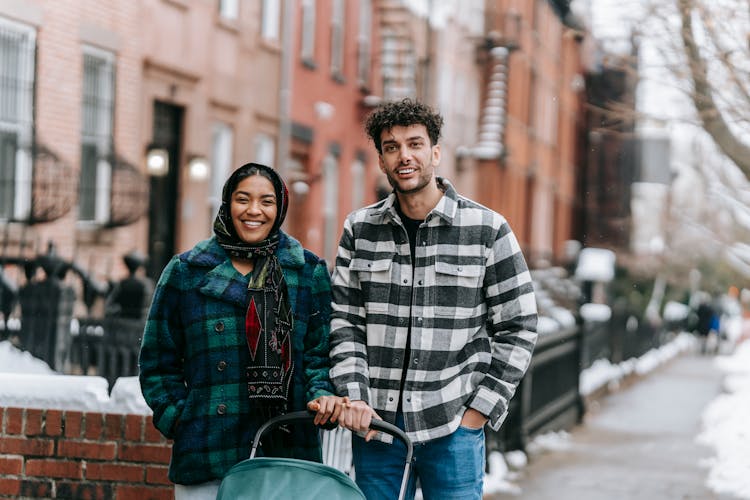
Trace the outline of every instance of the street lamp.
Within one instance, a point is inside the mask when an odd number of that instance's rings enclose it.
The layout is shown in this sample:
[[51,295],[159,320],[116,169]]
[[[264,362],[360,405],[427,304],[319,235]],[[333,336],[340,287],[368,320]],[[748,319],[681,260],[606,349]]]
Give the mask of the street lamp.
[[204,156],[198,155],[194,155],[190,157],[188,164],[188,171],[190,179],[194,181],[202,181],[208,178],[210,171],[210,166],[208,160]]
[[167,175],[169,168],[169,157],[168,152],[165,148],[149,147],[146,156],[147,173],[152,176],[159,177]]

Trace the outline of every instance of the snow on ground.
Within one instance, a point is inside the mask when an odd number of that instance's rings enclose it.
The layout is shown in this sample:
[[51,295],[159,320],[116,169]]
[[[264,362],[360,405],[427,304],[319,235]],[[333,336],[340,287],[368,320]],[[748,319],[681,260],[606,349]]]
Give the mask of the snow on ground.
[[714,363],[727,374],[724,383],[724,393],[711,402],[702,415],[703,430],[697,438],[698,442],[714,448],[715,456],[706,462],[709,470],[708,486],[718,493],[731,494],[740,498],[750,499],[750,423],[750,342],[742,342],[731,356],[718,356]]

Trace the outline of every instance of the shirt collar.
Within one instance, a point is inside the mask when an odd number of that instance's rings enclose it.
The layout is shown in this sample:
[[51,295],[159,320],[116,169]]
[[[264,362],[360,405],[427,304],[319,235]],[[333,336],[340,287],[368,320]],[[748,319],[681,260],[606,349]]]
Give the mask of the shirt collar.
[[[430,212],[425,219],[427,220],[433,215],[437,216],[445,220],[447,224],[452,224],[455,217],[458,206],[458,195],[452,184],[447,179],[440,177],[436,177],[436,181],[443,194],[435,207]],[[385,216],[389,216],[391,220],[396,220],[397,216],[396,205],[397,200],[395,191],[388,196],[380,206],[375,209],[375,213]]]

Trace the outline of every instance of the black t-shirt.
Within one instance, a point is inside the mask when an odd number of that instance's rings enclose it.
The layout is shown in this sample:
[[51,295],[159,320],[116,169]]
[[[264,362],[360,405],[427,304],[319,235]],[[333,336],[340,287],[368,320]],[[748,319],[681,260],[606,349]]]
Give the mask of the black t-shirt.
[[[400,206],[396,203],[396,209],[406,230],[409,242],[411,256],[412,268],[414,271],[415,259],[416,237],[418,228],[425,221],[408,218],[401,210]],[[403,367],[401,379],[399,405],[400,412],[403,399],[403,391],[410,355],[411,323],[411,303],[410,310],[405,353],[404,351]]]

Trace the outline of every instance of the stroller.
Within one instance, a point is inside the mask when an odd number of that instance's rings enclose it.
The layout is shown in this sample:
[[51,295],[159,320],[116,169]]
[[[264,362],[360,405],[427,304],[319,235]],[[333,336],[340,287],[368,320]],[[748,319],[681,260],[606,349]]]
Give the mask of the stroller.
[[[262,435],[271,429],[290,422],[304,420],[312,420],[315,415],[306,411],[298,411],[272,418],[258,429],[253,442],[250,457],[232,467],[222,481],[216,500],[288,500],[307,499],[344,500],[365,499],[364,495],[351,478],[339,470],[323,464],[304,460],[285,458],[255,457]],[[405,433],[396,426],[380,420],[372,420],[370,428],[387,433],[403,441],[407,449],[404,472],[398,500],[403,500],[406,492],[413,451],[413,445]]]

